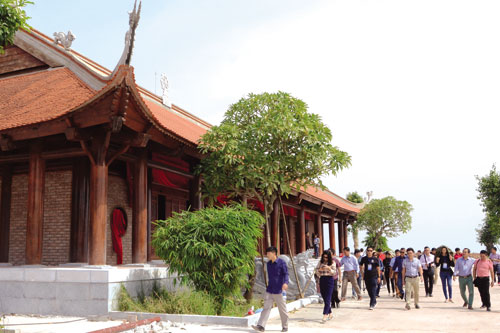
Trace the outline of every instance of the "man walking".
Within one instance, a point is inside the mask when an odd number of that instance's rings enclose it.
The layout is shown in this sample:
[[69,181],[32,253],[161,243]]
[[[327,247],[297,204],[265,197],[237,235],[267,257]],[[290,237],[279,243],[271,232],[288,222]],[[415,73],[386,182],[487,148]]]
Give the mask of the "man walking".
[[497,249],[496,247],[492,247],[489,259],[492,260],[494,269],[495,276],[495,282],[498,281],[499,286],[500,284],[500,260],[500,255],[498,252],[497,254]]
[[[364,252],[360,249],[355,249],[354,251],[354,255],[356,258],[358,262],[357,281],[360,291],[362,288],[362,278],[359,269],[359,265],[360,265],[363,253]],[[353,299],[357,298],[358,295],[356,294],[355,289],[356,288],[352,287],[352,297]],[[364,289],[363,287],[363,291],[364,293]]]
[[[467,248],[463,248],[463,256],[459,258],[456,262],[454,275],[453,279],[455,282],[457,275],[459,278],[459,287],[461,296],[464,301],[463,307],[468,307],[469,310],[473,310],[472,306],[474,297],[474,289],[472,275],[472,271],[475,261],[475,259],[469,257],[471,251]],[[467,299],[466,293],[466,288],[468,288],[469,296]]]
[[367,251],[367,255],[361,259],[360,269],[361,273],[366,285],[370,299],[370,305],[369,309],[372,310],[375,308],[377,301],[376,302],[377,290],[378,285],[380,282],[380,268],[379,259],[373,255],[373,248],[368,246]]
[[424,285],[426,294],[426,297],[433,297],[433,291],[435,268],[435,263],[434,265],[435,258],[433,254],[432,255],[430,249],[427,245],[424,249],[424,252],[420,258],[420,260],[423,270]]
[[395,269],[394,269],[397,273],[396,278],[396,282],[400,295],[399,295],[401,299],[405,299],[404,298],[405,293],[403,289],[404,281],[404,276],[402,270],[402,268],[403,262],[406,257],[405,253],[406,249],[401,247],[400,252],[400,256],[396,257],[394,265]]
[[413,292],[414,303],[416,309],[420,309],[419,302],[419,276],[420,274],[420,279],[423,283],[423,274],[422,267],[420,262],[415,256],[413,248],[408,248],[407,251],[408,257],[403,261],[402,268],[402,276],[404,277],[406,300],[406,310],[411,310],[410,305],[411,299],[410,294],[411,296]]
[[342,296],[341,301],[345,301],[345,297],[347,292],[347,283],[350,282],[354,288],[356,293],[358,296],[358,300],[362,300],[360,289],[358,285],[357,280],[359,268],[358,261],[355,257],[350,255],[350,248],[345,246],[344,251],[344,255],[340,262],[344,269],[342,283]]
[[260,332],[265,332],[265,326],[269,317],[274,301],[277,305],[282,323],[282,332],[288,332],[288,316],[286,307],[286,303],[283,297],[282,292],[288,289],[289,278],[287,265],[283,260],[277,257],[277,248],[272,246],[266,249],[268,261],[267,263],[268,283],[264,302],[264,306],[257,325],[252,325],[252,328]]

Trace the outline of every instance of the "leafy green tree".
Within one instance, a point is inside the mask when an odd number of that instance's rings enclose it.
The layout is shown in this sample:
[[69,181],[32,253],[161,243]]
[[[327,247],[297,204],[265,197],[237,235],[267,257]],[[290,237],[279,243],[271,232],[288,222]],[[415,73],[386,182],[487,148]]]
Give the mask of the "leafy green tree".
[[[359,248],[359,229],[357,223],[355,223],[351,225],[350,224],[349,228],[352,234],[355,248]],[[346,199],[354,203],[362,203],[365,201],[364,200],[359,193],[355,191],[356,192],[349,192],[346,197]]]
[[0,54],[4,54],[4,47],[13,44],[15,34],[20,28],[26,29],[30,28],[27,22],[29,18],[23,8],[29,4],[33,4],[33,1],[21,0],[0,0]]
[[391,250],[388,245],[388,241],[386,237],[382,236],[378,239],[378,243],[376,246],[375,240],[375,236],[372,234],[367,234],[363,242],[363,243],[365,247],[370,247],[374,248],[374,250],[382,249],[382,251],[391,251]]
[[[213,126],[201,139],[199,146],[202,152],[209,154],[202,162],[199,170],[203,175],[204,181],[203,192],[210,202],[214,201],[221,192],[233,198],[255,198],[264,203],[267,224],[273,208],[273,203],[279,195],[289,195],[293,190],[311,186],[323,187],[321,177],[330,173],[335,174],[350,164],[351,160],[349,155],[331,144],[332,136],[330,129],[322,122],[320,116],[308,112],[306,103],[283,92],[273,93],[251,94],[230,106],[220,126]],[[269,244],[271,244],[269,227],[267,237]]]
[[478,181],[478,186],[477,190],[479,194],[477,198],[481,201],[481,204],[486,215],[482,225],[477,229],[478,235],[478,241],[490,249],[499,241],[500,237],[500,176],[494,164],[488,175],[482,177],[476,176],[476,180]]
[[346,199],[354,203],[363,203],[364,201],[364,200],[360,194],[358,192],[354,191],[355,192],[349,192],[346,197]]
[[391,196],[389,196],[384,198],[371,200],[360,212],[357,219],[357,225],[359,228],[367,230],[367,232],[373,236],[373,245],[376,249],[380,244],[380,238],[383,236],[389,238],[398,236],[401,233],[406,233],[411,229],[412,217],[411,218],[412,205],[405,201],[400,201]]
[[155,249],[156,254],[168,264],[171,272],[179,275],[181,284],[192,284],[198,291],[205,291],[213,297],[219,305],[218,314],[229,300],[235,297],[241,297],[241,288],[248,285],[247,275],[254,273],[256,251],[258,241],[262,236],[261,227],[264,222],[262,215],[254,211],[237,204],[220,208],[212,207],[192,212],[188,211],[177,213],[165,221],[158,221],[152,243]]

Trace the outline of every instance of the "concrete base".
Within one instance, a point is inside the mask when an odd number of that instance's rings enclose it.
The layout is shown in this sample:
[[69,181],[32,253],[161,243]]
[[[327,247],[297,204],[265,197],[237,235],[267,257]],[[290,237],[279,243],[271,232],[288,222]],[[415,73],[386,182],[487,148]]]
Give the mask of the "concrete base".
[[111,311],[118,309],[117,298],[122,283],[132,297],[150,294],[155,283],[169,290],[173,290],[175,277],[169,276],[167,267],[159,267],[152,265],[142,265],[129,267],[95,266],[73,267],[61,267],[5,266],[0,266],[0,313],[77,316],[106,315]]
[[[124,312],[114,311],[109,313],[110,319],[127,319],[131,316],[137,317],[137,320],[148,319],[156,317],[160,317],[162,321],[168,321],[187,324],[212,325],[219,325],[241,327],[249,327],[257,323],[261,313],[244,317],[229,317],[219,316],[197,315],[171,314],[146,313],[136,312]],[[320,297],[316,296],[311,296],[287,304],[287,311],[290,312],[299,309],[308,305],[318,303]],[[275,306],[271,311],[269,317],[271,319],[279,316],[279,311]]]

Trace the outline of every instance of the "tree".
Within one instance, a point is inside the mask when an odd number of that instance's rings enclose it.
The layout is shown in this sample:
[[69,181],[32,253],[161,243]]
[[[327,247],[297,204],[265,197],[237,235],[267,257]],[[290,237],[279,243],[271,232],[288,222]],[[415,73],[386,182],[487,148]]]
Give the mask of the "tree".
[[254,273],[256,251],[258,239],[262,237],[261,227],[264,222],[262,215],[237,204],[229,206],[205,208],[197,211],[185,211],[177,213],[165,221],[158,221],[152,241],[156,254],[169,265],[170,273],[177,273],[182,284],[192,284],[198,291],[205,291],[215,299],[219,306],[218,311],[219,315],[225,303],[233,297],[241,297],[241,287],[248,285],[247,275]]
[[30,28],[27,22],[29,18],[26,14],[24,7],[29,4],[33,4],[33,2],[25,0],[0,0],[0,54],[4,54],[4,47],[13,44],[15,34],[20,28],[26,29]]
[[476,180],[478,181],[478,186],[477,190],[479,194],[477,198],[481,201],[481,204],[486,215],[482,225],[476,230],[478,234],[478,241],[490,249],[499,241],[500,237],[500,174],[497,172],[496,165],[493,165],[488,175],[482,177],[476,176]]
[[412,219],[411,215],[412,207],[407,201],[400,201],[391,196],[380,199],[373,199],[362,209],[358,215],[357,222],[357,227],[367,230],[367,232],[373,236],[373,242],[376,249],[380,244],[380,238],[383,236],[389,238],[398,236],[399,234],[408,232],[411,228]]
[[363,242],[364,246],[366,247],[370,247],[374,248],[374,250],[382,249],[382,251],[391,251],[391,250],[388,245],[388,241],[386,237],[382,236],[378,239],[378,243],[376,246],[375,239],[375,238],[373,234],[367,234]]
[[[359,248],[359,228],[358,228],[356,223],[355,223],[350,226],[350,230],[352,233],[355,248]],[[356,192],[349,192],[346,197],[346,199],[354,203],[363,203],[364,201],[360,194],[359,193],[355,191]]]
[[[213,127],[201,138],[199,146],[202,152],[209,155],[202,161],[198,171],[204,177],[203,192],[212,204],[222,192],[232,198],[240,198],[244,202],[249,197],[257,199],[264,204],[264,212],[267,228],[267,240],[271,245],[269,219],[275,200],[288,195],[293,191],[312,186],[324,188],[320,177],[330,174],[335,174],[350,164],[351,160],[349,155],[331,144],[332,136],[330,129],[322,122],[319,116],[308,112],[306,103],[283,92],[273,93],[251,94],[229,107],[221,124]],[[285,236],[287,236],[287,223],[284,219]],[[298,280],[293,261],[294,274]]]
[[[209,155],[202,161],[199,171],[204,177],[203,193],[212,203],[221,192],[231,197],[254,197],[265,204],[267,222],[275,201],[279,195],[289,195],[293,190],[313,186],[324,187],[320,178],[331,173],[335,175],[342,169],[350,165],[350,156],[331,144],[332,136],[330,129],[322,122],[319,116],[308,112],[306,103],[283,92],[274,93],[252,94],[230,106],[220,126],[213,126],[201,139],[199,146],[202,152]],[[267,242],[271,243],[269,233]]]

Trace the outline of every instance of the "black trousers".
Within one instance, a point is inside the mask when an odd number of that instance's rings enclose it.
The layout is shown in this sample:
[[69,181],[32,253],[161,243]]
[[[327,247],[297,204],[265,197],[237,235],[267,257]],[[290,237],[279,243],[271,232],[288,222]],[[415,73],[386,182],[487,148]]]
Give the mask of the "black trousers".
[[370,299],[370,307],[374,307],[377,303],[376,299],[378,282],[377,280],[377,276],[373,276],[375,277],[367,278],[365,279],[365,283]]
[[335,279],[334,281],[334,285],[331,300],[332,306],[330,307],[335,308],[338,306],[336,305],[340,303],[338,288],[338,279]]
[[432,294],[433,290],[434,280],[434,273],[435,273],[434,269],[428,269],[423,271],[424,284],[426,295],[428,295]]
[[490,289],[490,282],[489,277],[477,277],[477,286],[481,297],[482,303],[487,308],[491,307],[490,296],[489,287]]
[[395,285],[394,278],[390,278],[390,269],[386,268],[384,272],[387,288],[389,294],[391,294],[391,286],[392,288],[392,293],[395,293]]

